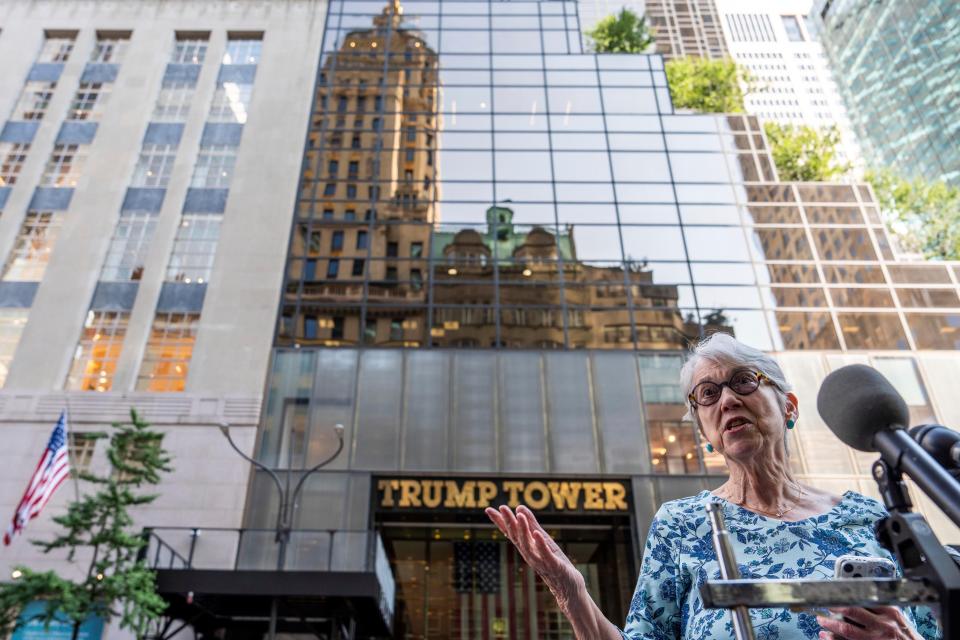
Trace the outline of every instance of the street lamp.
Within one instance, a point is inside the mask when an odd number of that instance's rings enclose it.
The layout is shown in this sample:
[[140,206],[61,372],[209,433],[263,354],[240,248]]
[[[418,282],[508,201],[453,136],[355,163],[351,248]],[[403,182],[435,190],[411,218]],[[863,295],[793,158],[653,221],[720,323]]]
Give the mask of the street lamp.
[[276,525],[276,535],[275,540],[279,545],[277,564],[277,570],[283,570],[285,562],[286,549],[289,542],[292,527],[293,511],[300,492],[307,478],[336,458],[342,450],[344,445],[344,425],[336,424],[334,429],[338,439],[338,446],[335,452],[330,456],[306,471],[299,480],[291,494],[274,471],[267,466],[244,453],[233,440],[229,432],[230,424],[224,421],[219,424],[220,430],[232,448],[243,458],[257,468],[265,472],[272,480],[277,488],[280,497]]

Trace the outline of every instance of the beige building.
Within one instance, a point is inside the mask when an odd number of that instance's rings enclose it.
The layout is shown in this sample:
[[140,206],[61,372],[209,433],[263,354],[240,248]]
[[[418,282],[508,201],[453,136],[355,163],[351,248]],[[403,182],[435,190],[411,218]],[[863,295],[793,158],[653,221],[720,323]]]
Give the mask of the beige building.
[[[0,288],[0,418],[4,431],[0,493],[0,512],[10,518],[60,412],[69,411],[70,443],[78,467],[104,468],[105,449],[83,438],[84,432],[104,430],[136,408],[163,432],[175,469],[165,478],[157,501],[137,516],[140,524],[239,526],[250,467],[233,452],[217,428],[223,422],[231,423],[233,437],[246,452],[252,451],[269,360],[289,229],[326,8],[323,2],[111,2],[63,3],[9,1],[0,5],[0,53],[5,69],[0,81],[0,115],[5,122],[0,140],[0,254],[5,256]],[[42,554],[27,540],[45,537],[55,527],[51,520],[76,493],[72,483],[63,486],[43,513],[3,555],[0,575],[8,576],[15,563],[76,574],[86,567]]]

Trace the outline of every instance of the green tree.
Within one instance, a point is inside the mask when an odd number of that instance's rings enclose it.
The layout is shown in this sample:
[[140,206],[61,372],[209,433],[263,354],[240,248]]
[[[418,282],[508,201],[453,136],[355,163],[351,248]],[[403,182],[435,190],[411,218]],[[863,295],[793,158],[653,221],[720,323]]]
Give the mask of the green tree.
[[686,57],[668,61],[665,66],[666,73],[672,101],[675,108],[690,109],[704,113],[744,113],[744,97],[754,83],[751,77],[745,70],[730,59],[710,59],[695,57]]
[[909,181],[889,169],[869,170],[864,177],[872,186],[878,203],[887,221],[897,234],[906,249],[920,253],[930,259],[960,260],[960,188],[952,187],[942,181],[929,181],[919,177]]
[[[29,621],[19,617],[23,608],[35,601],[46,601],[45,612],[32,618],[48,624],[57,619],[67,619],[73,626],[73,639],[77,638],[81,623],[93,614],[106,620],[117,616],[121,627],[141,636],[150,622],[165,610],[165,601],[156,593],[155,574],[136,558],[144,542],[134,527],[129,508],[151,503],[156,496],[141,493],[143,485],[157,485],[162,472],[169,471],[169,457],[162,446],[163,434],[153,430],[132,410],[130,424],[114,424],[107,452],[112,472],[103,476],[81,471],[79,478],[99,488],[95,493],[85,495],[70,504],[65,514],[53,519],[63,530],[50,541],[32,541],[46,553],[56,550],[66,550],[68,560],[72,561],[80,550],[90,557],[85,579],[77,581],[69,580],[52,571],[36,572],[24,567],[17,567],[21,577],[9,583],[0,584],[0,635],[6,635]],[[96,438],[105,438],[107,434],[99,433]]]
[[785,125],[767,121],[764,127],[780,180],[814,182],[828,181],[847,172],[851,168],[849,164],[839,162],[837,148],[840,141],[839,131],[835,126],[819,129],[804,125]]
[[584,32],[593,42],[596,53],[640,53],[644,51],[654,43],[654,38],[646,23],[645,16],[640,16],[624,7],[619,14],[612,14],[602,19],[591,29]]

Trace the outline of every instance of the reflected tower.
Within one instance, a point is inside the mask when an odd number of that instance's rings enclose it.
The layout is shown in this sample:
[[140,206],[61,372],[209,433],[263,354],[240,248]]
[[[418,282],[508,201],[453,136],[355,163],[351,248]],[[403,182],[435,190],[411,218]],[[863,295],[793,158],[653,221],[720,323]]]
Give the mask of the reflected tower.
[[403,26],[403,7],[395,0],[373,19],[373,28],[349,32],[323,63],[315,96],[285,282],[283,307],[277,339],[278,344],[339,346],[363,342],[399,346],[419,346],[423,322],[420,312],[407,305],[425,302],[423,256],[437,212],[438,57],[422,36]]

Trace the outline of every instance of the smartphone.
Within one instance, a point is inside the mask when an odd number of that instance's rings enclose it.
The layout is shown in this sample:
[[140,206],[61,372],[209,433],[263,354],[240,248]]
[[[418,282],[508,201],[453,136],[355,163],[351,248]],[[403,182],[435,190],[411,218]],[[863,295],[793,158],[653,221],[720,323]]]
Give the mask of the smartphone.
[[845,555],[838,558],[835,563],[835,578],[866,578],[870,579],[893,578],[896,574],[896,566],[892,561],[886,558],[878,557]]
[[[835,563],[835,578],[854,579],[871,579],[892,578],[896,577],[896,566],[892,561],[886,558],[878,557],[846,555],[838,558]],[[847,622],[857,627],[864,628],[858,622],[825,610],[827,616]]]

